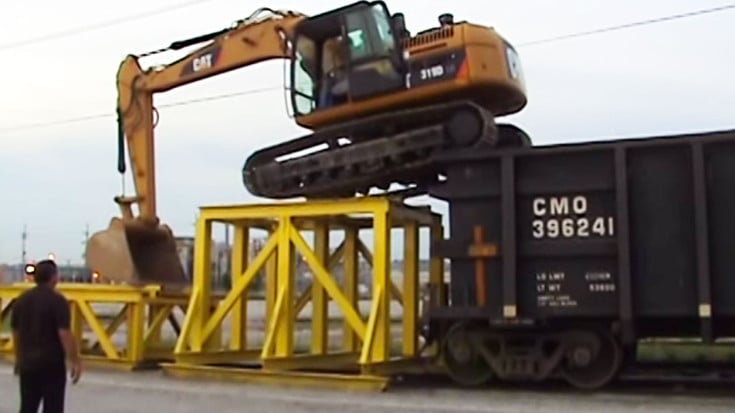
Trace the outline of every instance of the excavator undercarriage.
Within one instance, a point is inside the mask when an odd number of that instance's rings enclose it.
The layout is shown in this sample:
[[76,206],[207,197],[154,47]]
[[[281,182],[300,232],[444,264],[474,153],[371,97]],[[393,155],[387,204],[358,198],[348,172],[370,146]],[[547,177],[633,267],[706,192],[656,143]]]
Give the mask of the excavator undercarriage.
[[[491,112],[470,101],[457,101],[449,103],[439,104],[385,113],[329,127],[304,137],[257,151],[247,159],[243,169],[243,182],[248,191],[255,195],[270,198],[304,197],[309,198],[334,197],[348,197],[357,194],[366,195],[370,189],[375,187],[385,191],[394,183],[424,187],[436,181],[442,167],[436,164],[437,156],[475,145],[498,146],[530,146],[530,139],[518,128],[508,125],[497,125]],[[279,162],[277,158],[325,144],[328,148],[302,157]],[[348,140],[348,144],[340,145],[339,140]]]

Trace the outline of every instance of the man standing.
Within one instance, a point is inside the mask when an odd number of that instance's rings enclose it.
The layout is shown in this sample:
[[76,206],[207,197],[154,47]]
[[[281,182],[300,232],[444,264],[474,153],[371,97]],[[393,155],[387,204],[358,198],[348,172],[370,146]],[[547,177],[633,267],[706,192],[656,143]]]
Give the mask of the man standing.
[[11,323],[16,358],[15,369],[19,376],[21,399],[20,413],[37,413],[39,406],[43,401],[43,413],[63,413],[64,407],[66,380],[65,355],[71,363],[71,377],[73,384],[79,380],[81,373],[81,363],[77,343],[70,330],[70,311],[66,299],[55,290],[59,275],[57,265],[51,260],[44,260],[36,263],[34,275],[35,287],[23,293],[13,305]]

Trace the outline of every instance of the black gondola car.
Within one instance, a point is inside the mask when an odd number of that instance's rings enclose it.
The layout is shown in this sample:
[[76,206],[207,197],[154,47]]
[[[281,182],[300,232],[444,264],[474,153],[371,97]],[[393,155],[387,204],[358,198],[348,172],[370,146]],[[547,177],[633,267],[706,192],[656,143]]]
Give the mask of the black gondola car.
[[610,382],[631,357],[637,339],[656,337],[699,337],[705,342],[734,333],[735,323],[735,131],[707,133],[488,151],[470,151],[447,158],[446,182],[431,191],[433,196],[449,202],[450,238],[435,246],[434,254],[451,259],[451,279],[446,303],[429,311],[431,335],[442,339],[443,358],[453,379],[472,385],[491,378],[540,380],[559,375],[577,387],[597,388]]

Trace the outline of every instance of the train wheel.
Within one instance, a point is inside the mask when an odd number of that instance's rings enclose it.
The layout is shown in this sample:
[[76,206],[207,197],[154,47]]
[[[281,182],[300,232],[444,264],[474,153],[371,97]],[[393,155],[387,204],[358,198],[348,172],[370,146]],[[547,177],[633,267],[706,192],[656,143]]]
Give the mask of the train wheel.
[[578,389],[591,390],[603,387],[616,378],[622,364],[623,356],[621,347],[612,335],[607,332],[576,332],[569,335],[565,343],[566,351],[566,359],[562,367],[562,375],[567,382]]
[[450,378],[461,385],[474,387],[484,384],[492,378],[493,374],[491,367],[478,351],[475,342],[472,338],[473,332],[466,325],[459,323],[450,328],[445,337],[442,344],[442,350],[443,360]]

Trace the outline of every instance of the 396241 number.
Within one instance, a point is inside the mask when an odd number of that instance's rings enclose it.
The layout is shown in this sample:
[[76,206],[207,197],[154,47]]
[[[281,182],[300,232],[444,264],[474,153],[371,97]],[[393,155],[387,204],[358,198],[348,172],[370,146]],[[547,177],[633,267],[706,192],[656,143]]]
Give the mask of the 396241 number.
[[587,238],[593,236],[605,237],[606,236],[614,236],[615,232],[614,217],[600,217],[592,218],[582,217],[580,218],[563,218],[537,219],[532,221],[532,235],[534,239],[550,238],[554,239],[559,238]]

